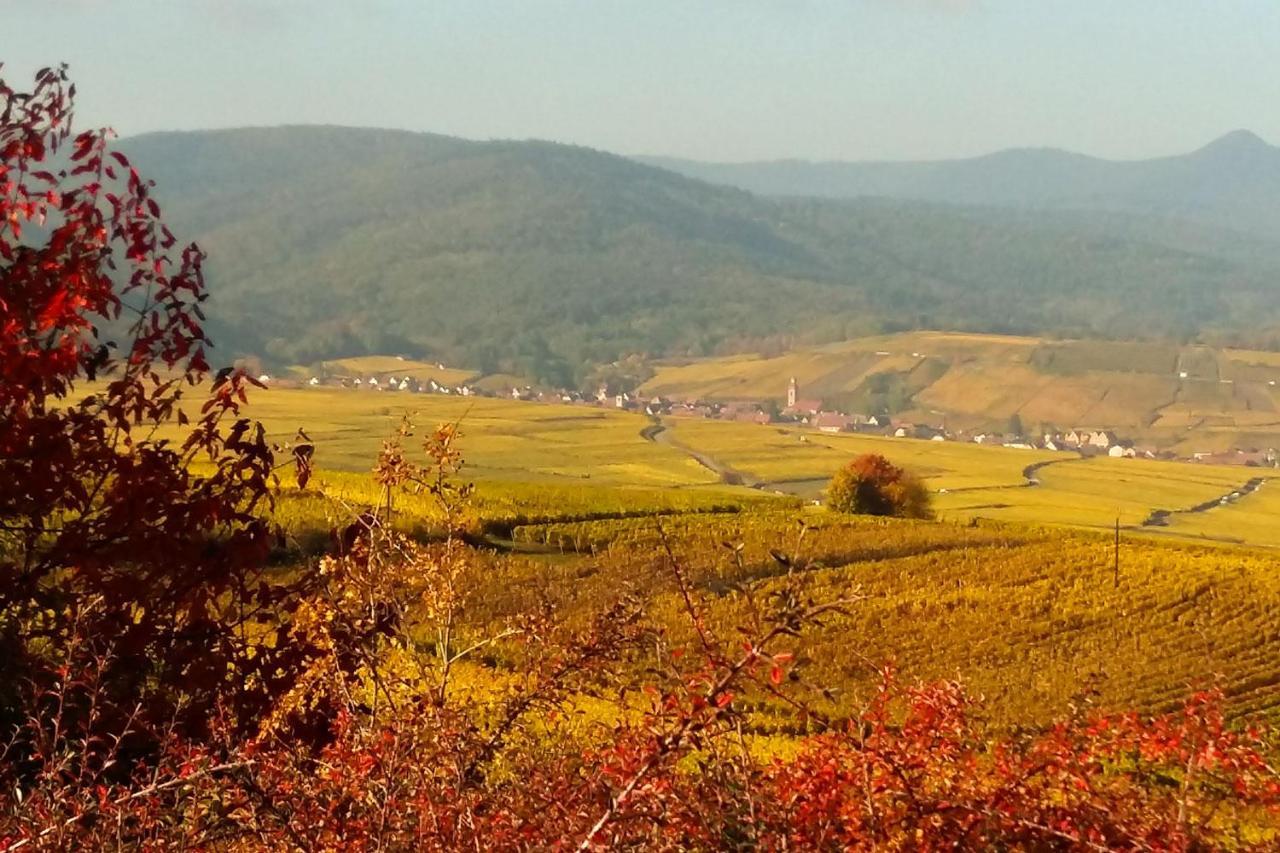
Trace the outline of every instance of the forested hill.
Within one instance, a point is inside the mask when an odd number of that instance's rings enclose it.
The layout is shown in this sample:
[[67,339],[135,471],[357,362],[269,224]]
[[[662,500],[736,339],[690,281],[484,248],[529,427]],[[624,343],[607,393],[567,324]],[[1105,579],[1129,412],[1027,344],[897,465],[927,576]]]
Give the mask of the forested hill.
[[1123,337],[1234,335],[1258,344],[1280,321],[1280,249],[1268,241],[1185,223],[1119,213],[1035,212],[883,200],[835,201],[770,199],[698,181],[602,152],[541,142],[475,142],[433,135],[330,127],[287,127],[146,135],[120,144],[157,187],[171,225],[209,251],[210,319],[224,358],[246,351],[293,363],[367,352],[431,355],[485,371],[503,370],[566,383],[580,379],[589,365],[629,353],[698,354],[755,346],[765,339],[799,344],[912,327]]
[[1040,209],[1110,210],[1190,219],[1280,240],[1280,150],[1248,131],[1237,130],[1185,155],[1134,161],[1111,161],[1054,149],[1012,149],[977,158],[927,162],[818,162],[787,160],[726,164],[653,157],[638,160],[710,182],[738,187],[764,195],[836,198],[881,197],[966,205],[993,205]]

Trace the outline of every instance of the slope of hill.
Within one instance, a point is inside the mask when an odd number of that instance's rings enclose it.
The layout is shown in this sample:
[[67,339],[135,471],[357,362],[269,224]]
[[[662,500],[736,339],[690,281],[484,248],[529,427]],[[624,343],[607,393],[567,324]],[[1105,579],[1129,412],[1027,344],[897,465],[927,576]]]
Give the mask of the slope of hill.
[[1053,149],[1013,149],[971,159],[928,162],[812,162],[792,160],[733,164],[710,163],[655,157],[637,159],[713,183],[734,186],[765,195],[840,198],[874,196],[968,205],[994,205],[1029,208],[1090,209],[1133,212],[1190,219],[1251,232],[1273,239],[1280,238],[1280,150],[1248,131],[1234,131],[1200,149],[1184,155],[1139,161],[1109,161]]
[[122,144],[145,174],[155,179],[174,230],[198,241],[210,253],[211,325],[227,356],[248,351],[288,364],[372,353],[399,353],[568,384],[581,381],[591,366],[628,353],[700,355],[751,348],[763,342],[815,343],[898,329],[935,327],[1010,332],[1052,332],[1082,336],[1196,336],[1209,331],[1260,336],[1280,324],[1280,247],[1226,232],[1117,214],[1104,216],[935,206],[916,202],[775,200],[707,184],[602,152],[540,142],[474,142],[425,134],[326,127],[286,127],[147,135]]
[[787,353],[778,357],[738,356],[661,365],[642,391],[671,397],[729,400],[781,400],[789,377],[796,376],[805,397],[822,399],[829,407],[864,412],[890,411],[901,417],[963,428],[1004,430],[1014,415],[1031,431],[1084,427],[1116,429],[1123,435],[1188,452],[1280,445],[1280,356],[1274,353],[1157,343],[1049,340],[1038,338],[924,332],[868,338]]

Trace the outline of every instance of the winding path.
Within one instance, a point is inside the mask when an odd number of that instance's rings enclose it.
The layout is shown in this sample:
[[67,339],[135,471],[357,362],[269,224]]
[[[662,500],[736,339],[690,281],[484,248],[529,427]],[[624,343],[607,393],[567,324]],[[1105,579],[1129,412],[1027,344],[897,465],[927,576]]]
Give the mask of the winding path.
[[648,441],[665,445],[689,456],[700,465],[713,473],[724,483],[732,485],[741,485],[757,489],[764,488],[766,484],[740,472],[728,465],[708,455],[692,449],[676,441],[671,434],[672,430],[660,420],[647,426],[640,431],[641,437]]
[[1171,517],[1175,515],[1204,513],[1228,505],[1233,504],[1245,497],[1254,493],[1270,478],[1266,477],[1254,477],[1238,488],[1222,496],[1185,509],[1176,510],[1156,509],[1142,523],[1142,527],[1160,527],[1167,526]]

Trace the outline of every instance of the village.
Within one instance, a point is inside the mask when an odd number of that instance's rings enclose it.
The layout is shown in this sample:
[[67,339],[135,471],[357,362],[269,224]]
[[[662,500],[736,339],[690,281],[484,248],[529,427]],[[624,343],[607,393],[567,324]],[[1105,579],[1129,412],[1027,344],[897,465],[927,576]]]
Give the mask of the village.
[[697,418],[766,425],[773,424],[805,427],[824,434],[850,433],[941,442],[965,442],[1016,449],[1056,451],[1084,456],[1194,461],[1206,464],[1280,467],[1280,452],[1273,448],[1197,452],[1187,456],[1121,436],[1111,429],[1080,427],[1038,435],[1029,434],[1014,417],[1005,431],[948,428],[944,420],[936,424],[904,420],[885,414],[852,413],[828,408],[821,399],[801,397],[801,387],[795,377],[789,377],[783,401],[715,401],[695,399],[674,399],[600,385],[593,394],[570,389],[543,390],[531,385],[512,385],[500,389],[474,382],[450,384],[394,372],[389,374],[312,376],[304,381],[261,374],[257,378],[262,385],[279,387],[340,387],[356,391],[391,392],[496,398],[553,404],[594,406],[637,413],[653,418]]

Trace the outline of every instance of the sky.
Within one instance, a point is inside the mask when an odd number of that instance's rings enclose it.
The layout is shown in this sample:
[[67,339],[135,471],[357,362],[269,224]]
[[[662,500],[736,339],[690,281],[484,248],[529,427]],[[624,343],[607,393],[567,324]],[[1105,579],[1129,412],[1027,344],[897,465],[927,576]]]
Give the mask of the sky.
[[392,127],[480,138],[543,138],[629,154],[656,154],[722,161],[794,158],[826,160],[910,160],[973,156],[1009,147],[1052,146],[1119,160],[1182,153],[1237,127],[1280,144],[1280,2],[1269,0],[521,0],[0,0],[0,71],[11,86],[48,63],[67,62],[79,93],[77,112],[81,125],[110,126],[125,136],[149,131],[305,123]]

